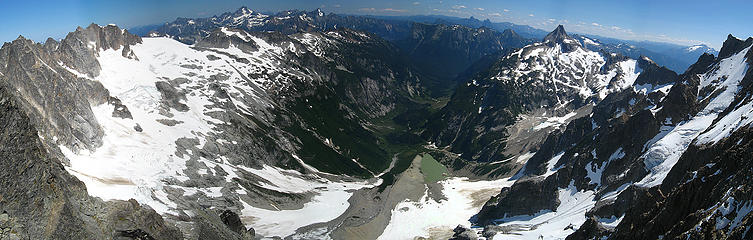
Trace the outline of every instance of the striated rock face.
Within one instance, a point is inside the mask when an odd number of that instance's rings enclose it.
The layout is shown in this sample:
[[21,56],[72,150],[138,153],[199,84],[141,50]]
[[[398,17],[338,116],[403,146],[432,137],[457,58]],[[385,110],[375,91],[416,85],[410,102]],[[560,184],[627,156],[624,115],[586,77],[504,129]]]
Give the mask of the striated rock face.
[[130,54],[130,45],[142,42],[140,38],[114,26],[101,27],[93,24],[86,28],[79,28],[59,42],[49,38],[43,46],[21,37],[13,42],[5,43],[0,50],[0,73],[0,80],[10,89],[15,89],[11,93],[22,99],[22,105],[40,131],[42,135],[47,137],[46,144],[62,144],[74,150],[85,149],[91,150],[99,146],[103,132],[93,115],[90,106],[108,102],[109,93],[100,83],[88,80],[99,74],[100,67],[97,61],[98,51],[112,49],[122,50],[124,57]]
[[130,46],[142,42],[141,38],[117,27],[112,25],[101,27],[95,24],[91,24],[86,28],[79,27],[76,31],[70,33],[61,41],[56,50],[60,59],[66,66],[92,77],[99,75],[99,65],[96,59],[97,51],[112,49],[121,51],[123,57],[127,57],[131,55]]
[[83,183],[65,171],[60,159],[48,153],[40,140],[34,123],[24,112],[24,108],[8,90],[6,86],[0,86],[0,124],[4,128],[0,128],[0,155],[4,156],[0,164],[0,202],[0,239],[116,239],[130,232],[138,232],[143,236],[156,239],[180,239],[184,237],[177,228],[163,221],[162,217],[149,207],[143,206],[135,201],[115,201],[105,202],[100,199],[89,196]]

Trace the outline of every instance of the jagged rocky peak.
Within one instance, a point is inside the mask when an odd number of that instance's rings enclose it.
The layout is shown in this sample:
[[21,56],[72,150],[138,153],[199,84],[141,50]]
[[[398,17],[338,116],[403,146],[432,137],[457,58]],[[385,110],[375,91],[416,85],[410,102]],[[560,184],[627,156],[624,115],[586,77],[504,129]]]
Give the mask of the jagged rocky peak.
[[[211,19],[214,24],[237,27],[246,26],[250,27],[258,25],[262,23],[269,16],[252,10],[244,6],[232,13],[224,13],[218,17],[214,17]],[[196,20],[201,20],[200,18]]]
[[259,12],[255,12],[255,11],[245,6],[243,6],[231,14],[227,13],[222,15],[223,17],[224,15],[223,20],[226,19],[228,14],[232,16],[236,20],[245,20],[246,18],[257,17],[265,17],[267,16]]
[[[102,26],[92,24],[85,28],[79,27],[59,42],[51,38],[41,45],[22,37],[10,43],[5,43],[0,51],[1,73],[0,82],[12,87],[17,90],[13,93],[29,104],[24,104],[28,111],[45,113],[40,115],[33,114],[31,118],[41,131],[41,135],[50,138],[55,137],[59,140],[49,144],[64,145],[74,150],[85,149],[92,149],[99,146],[103,131],[95,120],[93,113],[89,106],[101,104],[107,100],[108,91],[95,81],[83,80],[79,78],[94,79],[100,74],[101,66],[97,58],[102,51],[111,50],[119,51],[125,57],[136,59],[129,46],[142,42],[141,38],[121,29],[114,25]],[[50,98],[57,101],[48,103]]]
[[57,49],[62,62],[68,67],[76,70],[93,78],[99,75],[99,65],[96,60],[97,52],[107,50],[118,50],[122,51],[122,56],[132,58],[136,58],[129,46],[142,43],[142,39],[138,36],[132,34],[125,30],[113,25],[102,26],[92,23],[87,28],[78,27],[75,31],[70,33],[60,42],[60,46]]
[[731,34],[729,34],[722,47],[719,52],[718,59],[723,59],[733,55],[738,52],[749,46],[753,43],[753,37],[749,37],[748,39],[744,41],[735,37]]
[[556,28],[545,37],[545,41],[550,40],[559,39],[567,37],[569,37],[566,32],[563,25],[558,25]]
[[[473,77],[472,81],[460,87],[459,93],[472,93],[459,97],[454,96],[447,105],[461,109],[475,118],[462,118],[448,117],[437,121],[447,125],[445,129],[428,133],[437,135],[433,139],[437,146],[451,146],[452,151],[461,152],[469,160],[480,162],[492,162],[510,158],[504,155],[526,154],[529,150],[545,141],[547,133],[565,126],[571,120],[590,111],[589,107],[607,97],[610,93],[619,92],[632,86],[642,71],[636,60],[617,54],[592,51],[582,47],[578,42],[567,34],[563,27],[559,26],[545,38],[543,43],[535,43],[524,47],[501,58],[487,71]],[[518,116],[534,116],[535,111],[541,111],[531,120],[517,121]],[[553,125],[547,124],[545,119],[565,119],[561,122]],[[519,127],[529,123],[536,127]],[[530,129],[523,133],[514,129]],[[517,138],[524,139],[531,142],[517,141]],[[509,137],[508,126],[513,130]],[[509,169],[505,174],[514,174]]]
[[46,50],[51,52],[57,50],[59,46],[59,42],[51,38],[47,38],[47,39],[44,44],[44,47]]
[[75,40],[80,41],[86,41],[87,47],[95,47],[102,50],[115,49],[119,49],[126,45],[133,45],[142,42],[142,39],[138,36],[131,34],[126,30],[120,28],[113,24],[102,26],[93,23],[85,28],[79,27],[73,32],[69,33],[63,41],[71,41]]
[[641,56],[637,61],[637,65],[642,71],[635,81],[634,85],[638,86],[640,85],[649,84],[653,86],[659,86],[673,83],[677,80],[678,76],[675,72],[671,70],[664,66],[660,66],[651,59],[645,56]]
[[567,34],[565,30],[563,25],[558,25],[558,27],[547,35],[544,39],[544,43],[548,45],[553,47],[559,44],[562,48],[562,52],[568,52],[573,50],[581,46],[579,42]]
[[237,11],[236,9],[236,14],[252,14],[254,11],[245,6],[240,7]]

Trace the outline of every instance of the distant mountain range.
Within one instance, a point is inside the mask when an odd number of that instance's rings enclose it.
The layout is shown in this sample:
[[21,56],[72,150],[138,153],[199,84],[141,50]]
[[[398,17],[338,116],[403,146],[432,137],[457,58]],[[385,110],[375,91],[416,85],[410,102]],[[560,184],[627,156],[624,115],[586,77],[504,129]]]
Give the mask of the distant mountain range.
[[639,58],[642,56],[647,56],[659,64],[679,73],[683,72],[696,61],[698,57],[705,53],[712,54],[718,54],[718,51],[705,45],[683,46],[672,44],[655,42],[622,40],[591,35],[576,35],[573,36],[582,43],[586,47],[595,51],[602,50],[609,52],[613,52],[634,58]]
[[[349,15],[325,14],[319,9],[310,12],[304,11],[287,11],[279,13],[268,14],[256,13],[256,16],[268,16],[267,20],[274,22],[275,17],[279,19],[285,17],[304,14],[312,20],[313,27],[320,29],[328,29],[344,27],[370,32],[391,41],[403,40],[409,37],[413,23],[452,25],[460,25],[472,28],[479,28],[483,27],[501,32],[511,30],[523,38],[532,39],[542,39],[548,32],[540,29],[508,22],[492,22],[488,19],[482,20],[473,17],[463,18],[439,15],[395,16]],[[684,72],[703,53],[717,54],[716,50],[705,45],[684,46],[675,44],[647,41],[624,40],[587,34],[583,35],[575,34],[573,36],[584,44],[588,48],[595,51],[602,50],[618,53],[635,58],[642,56],[647,56],[662,66],[665,66],[676,72]],[[179,27],[187,22],[187,18],[180,18],[168,24],[158,24],[136,27],[129,29],[134,33],[141,36],[147,35],[150,31],[157,30],[161,32],[174,33],[166,29]],[[230,16],[239,17],[244,13],[236,11],[235,13],[228,13],[208,18],[198,18],[199,24],[203,26],[207,23],[201,19],[212,19],[216,21],[214,25],[223,24],[222,20]],[[262,27],[246,26],[250,29],[257,30],[261,29],[274,30],[274,28],[266,24]],[[589,38],[592,42],[584,42],[583,38]],[[183,31],[191,29],[184,26]]]
[[[398,19],[376,18],[330,14],[326,14],[319,10],[311,11],[285,11],[269,15],[253,11],[244,7],[236,11],[206,18],[179,18],[172,22],[159,26],[146,27],[137,29],[146,36],[168,36],[185,43],[192,44],[208,35],[212,29],[224,26],[242,29],[248,31],[274,31],[286,34],[314,31],[326,31],[340,29],[352,29],[371,33],[394,43],[425,76],[437,80],[427,85],[435,95],[444,92],[455,86],[455,79],[466,69],[483,57],[496,54],[502,51],[521,47],[534,41],[520,36],[513,30],[508,29],[500,31],[485,27],[475,28],[462,25],[428,24]],[[444,67],[436,69],[437,64]]]

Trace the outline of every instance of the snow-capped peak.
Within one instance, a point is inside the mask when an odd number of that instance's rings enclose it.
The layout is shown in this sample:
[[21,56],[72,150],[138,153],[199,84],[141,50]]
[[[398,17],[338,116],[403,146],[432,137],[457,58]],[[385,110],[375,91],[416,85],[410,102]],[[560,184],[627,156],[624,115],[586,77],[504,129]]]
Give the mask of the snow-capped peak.
[[701,50],[702,52],[709,53],[713,53],[714,51],[714,49],[707,46],[703,44],[698,44],[696,45],[690,46],[684,49],[685,51],[689,53]]
[[600,46],[601,44],[596,40],[583,36],[581,36],[582,41],[583,39],[583,44],[586,45]]
[[[574,39],[567,35],[563,27],[559,26],[546,37],[544,43],[535,43],[525,47],[505,58],[518,58],[512,66],[503,66],[493,78],[504,82],[508,81],[527,82],[532,85],[545,86],[545,91],[551,91],[555,95],[553,100],[557,103],[567,103],[573,96],[584,100],[593,97],[601,100],[610,93],[624,89],[632,85],[641,71],[635,59],[622,59],[618,56],[604,56],[598,52],[591,51],[583,47]],[[616,58],[609,62],[607,58]]]
[[250,9],[244,6],[240,8],[236,11],[236,13],[241,14],[253,14],[253,10]]
[[248,27],[257,26],[263,24],[264,22],[269,16],[261,13],[256,12],[246,7],[242,7],[238,9],[238,10],[231,14],[223,14],[219,23],[217,24],[225,26],[239,27],[245,23]]
[[687,48],[686,49],[687,52],[691,52],[696,50],[704,46],[700,45],[694,45],[696,46],[691,46]]

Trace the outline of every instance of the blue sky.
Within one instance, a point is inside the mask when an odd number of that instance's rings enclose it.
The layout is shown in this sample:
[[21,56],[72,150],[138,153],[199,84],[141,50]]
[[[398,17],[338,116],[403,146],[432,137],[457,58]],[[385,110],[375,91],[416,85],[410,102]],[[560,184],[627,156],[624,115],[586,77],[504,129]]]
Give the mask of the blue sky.
[[322,8],[326,12],[362,15],[427,15],[432,14],[489,19],[495,22],[503,21],[529,25],[540,29],[551,30],[558,24],[563,24],[569,32],[587,33],[624,39],[669,42],[686,45],[704,43],[718,49],[729,32],[742,39],[753,35],[753,16],[750,12],[753,7],[753,1],[736,0],[720,1],[687,1],[635,0],[631,1],[591,0],[570,1],[546,0],[513,1],[487,0],[418,0],[398,1],[394,0],[372,1],[338,0],[284,0],[266,1],[218,0],[210,1],[188,0],[151,1],[145,0],[123,1],[86,1],[82,0],[34,1],[0,0],[0,42],[10,41],[21,35],[40,42],[48,37],[61,38],[77,26],[85,26],[92,22],[104,25],[114,23],[122,27],[128,27],[172,21],[177,17],[206,17],[234,10],[243,5],[255,10],[276,12],[281,10]]

